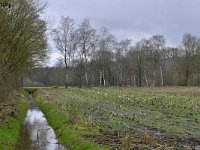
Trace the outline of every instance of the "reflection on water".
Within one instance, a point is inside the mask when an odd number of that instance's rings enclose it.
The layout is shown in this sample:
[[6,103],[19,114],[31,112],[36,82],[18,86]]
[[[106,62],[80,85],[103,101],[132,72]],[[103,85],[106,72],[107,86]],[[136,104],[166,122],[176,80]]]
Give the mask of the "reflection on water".
[[25,119],[22,131],[22,135],[20,140],[20,144],[16,147],[19,147],[16,149],[27,150],[65,150],[65,148],[61,145],[59,144],[57,139],[56,139],[54,131],[47,123],[47,121],[43,114],[35,104],[36,103],[32,102],[30,103],[30,107],[27,113],[26,119]]

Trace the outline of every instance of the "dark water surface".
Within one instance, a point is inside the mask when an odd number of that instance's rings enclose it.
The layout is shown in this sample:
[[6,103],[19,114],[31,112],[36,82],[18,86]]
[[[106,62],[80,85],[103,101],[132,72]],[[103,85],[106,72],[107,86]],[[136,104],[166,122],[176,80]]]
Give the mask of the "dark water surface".
[[49,126],[45,117],[44,116],[44,115],[33,101],[31,101],[21,132],[21,137],[19,141],[16,149],[19,150],[67,150],[60,144],[59,144],[57,139],[56,138],[54,130]]

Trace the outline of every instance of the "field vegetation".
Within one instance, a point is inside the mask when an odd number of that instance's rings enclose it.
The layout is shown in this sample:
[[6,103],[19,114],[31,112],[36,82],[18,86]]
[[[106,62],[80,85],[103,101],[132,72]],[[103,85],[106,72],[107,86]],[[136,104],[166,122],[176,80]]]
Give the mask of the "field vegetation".
[[[69,88],[67,89],[57,88],[42,90],[39,95],[40,95],[39,101],[41,108],[46,114],[50,122],[55,129],[61,142],[68,147],[77,149],[85,144],[81,144],[80,140],[74,140],[78,137],[84,141],[89,141],[97,144],[101,147],[107,147],[113,149],[151,149],[191,149],[200,144],[200,123],[199,125],[200,117],[199,109],[200,104],[199,97],[200,88],[178,88],[174,87],[158,88],[116,88]],[[92,146],[91,149],[95,149]]]

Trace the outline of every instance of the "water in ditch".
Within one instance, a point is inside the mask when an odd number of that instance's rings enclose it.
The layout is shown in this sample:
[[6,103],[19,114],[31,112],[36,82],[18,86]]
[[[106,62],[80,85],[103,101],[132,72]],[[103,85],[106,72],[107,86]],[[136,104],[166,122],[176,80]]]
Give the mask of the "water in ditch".
[[56,138],[54,131],[48,124],[46,119],[43,114],[34,102],[30,100],[30,104],[24,123],[21,132],[21,137],[16,149],[19,150],[66,150],[58,141]]

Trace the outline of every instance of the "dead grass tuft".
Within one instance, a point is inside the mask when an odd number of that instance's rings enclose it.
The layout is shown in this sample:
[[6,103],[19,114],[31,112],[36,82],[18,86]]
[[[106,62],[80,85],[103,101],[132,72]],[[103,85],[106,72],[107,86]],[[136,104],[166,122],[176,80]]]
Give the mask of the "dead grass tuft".
[[156,147],[157,146],[157,142],[156,138],[153,134],[149,133],[146,133],[145,131],[144,136],[144,143],[146,143],[146,144],[151,146],[152,147]]

